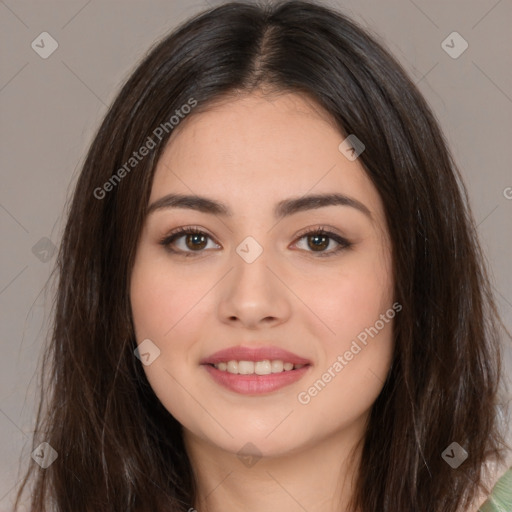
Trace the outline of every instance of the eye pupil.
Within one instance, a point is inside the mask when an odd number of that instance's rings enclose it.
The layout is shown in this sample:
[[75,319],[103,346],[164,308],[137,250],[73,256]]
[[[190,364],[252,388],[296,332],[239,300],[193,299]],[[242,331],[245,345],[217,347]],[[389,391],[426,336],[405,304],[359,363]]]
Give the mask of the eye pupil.
[[[186,238],[186,243],[188,248],[193,250],[198,249],[203,249],[206,244],[205,238],[206,238],[203,234],[199,234],[193,233],[192,234],[188,234]],[[196,245],[195,243],[198,239],[201,240],[201,245]],[[191,244],[188,243],[191,242]]]
[[[329,237],[325,235],[313,235],[307,238],[314,241],[312,246],[311,244],[310,246],[313,250],[324,249],[328,246],[329,242],[328,241]],[[319,240],[323,240],[320,243],[319,242],[318,244]]]

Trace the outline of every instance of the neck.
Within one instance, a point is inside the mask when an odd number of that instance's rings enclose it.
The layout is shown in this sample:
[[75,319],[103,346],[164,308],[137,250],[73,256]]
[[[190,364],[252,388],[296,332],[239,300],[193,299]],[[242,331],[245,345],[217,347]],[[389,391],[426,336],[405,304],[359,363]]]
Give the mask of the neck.
[[277,510],[319,512],[331,512],[348,511],[348,504],[353,492],[354,478],[360,463],[362,443],[357,443],[361,438],[365,418],[361,418],[357,423],[342,431],[334,433],[331,437],[320,440],[312,440],[309,446],[304,446],[280,455],[241,459],[236,453],[229,452],[207,442],[184,429],[185,444],[196,477],[197,493],[194,508],[200,512],[233,512],[241,510],[248,512],[259,512],[263,510]]

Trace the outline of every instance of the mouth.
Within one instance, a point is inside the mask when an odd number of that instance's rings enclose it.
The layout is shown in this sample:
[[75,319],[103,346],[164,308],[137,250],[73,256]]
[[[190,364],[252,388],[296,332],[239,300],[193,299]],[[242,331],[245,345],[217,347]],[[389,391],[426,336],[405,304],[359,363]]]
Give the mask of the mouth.
[[[256,370],[266,372],[270,364],[270,374],[273,370],[277,373],[283,371],[292,370],[295,366],[312,364],[310,360],[276,346],[234,346],[216,352],[201,360],[200,364],[220,365],[219,370],[226,371],[241,373],[245,371],[252,373]],[[238,372],[239,363],[241,363],[242,372]],[[251,363],[256,367],[251,370]]]
[[310,361],[290,352],[274,347],[259,348],[247,347],[235,347],[220,351],[205,359],[200,362],[201,367],[205,369],[213,382],[223,388],[235,393],[245,395],[263,395],[271,393],[295,383],[306,375],[312,366]]
[[264,374],[249,373],[245,374],[235,373],[231,373],[226,370],[220,370],[213,364],[203,364],[202,366],[207,372],[213,381],[223,388],[241,395],[262,395],[271,393],[293,384],[303,378],[306,373],[310,370],[311,365],[305,365],[289,370],[284,370],[280,372]]
[[308,364],[295,364],[289,361],[277,360],[267,360],[269,359],[259,361],[237,360],[222,361],[217,363],[206,363],[210,366],[222,372],[226,372],[235,375],[259,375],[259,376],[275,374],[297,370],[310,365]]

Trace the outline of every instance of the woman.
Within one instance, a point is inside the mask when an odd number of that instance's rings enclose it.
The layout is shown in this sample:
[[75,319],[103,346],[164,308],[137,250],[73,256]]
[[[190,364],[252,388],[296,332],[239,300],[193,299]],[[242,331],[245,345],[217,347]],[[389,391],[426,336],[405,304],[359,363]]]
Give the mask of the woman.
[[231,3],[196,16],[159,43],[141,63],[120,92],[94,140],[76,186],[58,260],[60,279],[46,376],[34,445],[34,462],[26,476],[36,476],[31,510],[210,511],[226,510],[433,511],[477,511],[505,467],[504,440],[496,417],[500,373],[499,322],[461,178],[430,108],[397,62],[353,21],[320,5],[294,1],[270,7]]

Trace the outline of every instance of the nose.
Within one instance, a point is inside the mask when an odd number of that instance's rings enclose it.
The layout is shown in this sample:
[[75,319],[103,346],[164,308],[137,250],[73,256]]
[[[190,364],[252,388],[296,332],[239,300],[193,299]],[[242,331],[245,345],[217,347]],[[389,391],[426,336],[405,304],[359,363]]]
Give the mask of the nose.
[[275,264],[268,261],[266,250],[253,262],[249,263],[245,261],[235,253],[233,259],[234,268],[223,281],[218,308],[219,317],[222,322],[232,325],[240,324],[244,328],[252,330],[267,327],[276,326],[287,321],[290,317],[292,305],[290,301],[292,293],[285,283],[286,280]]

